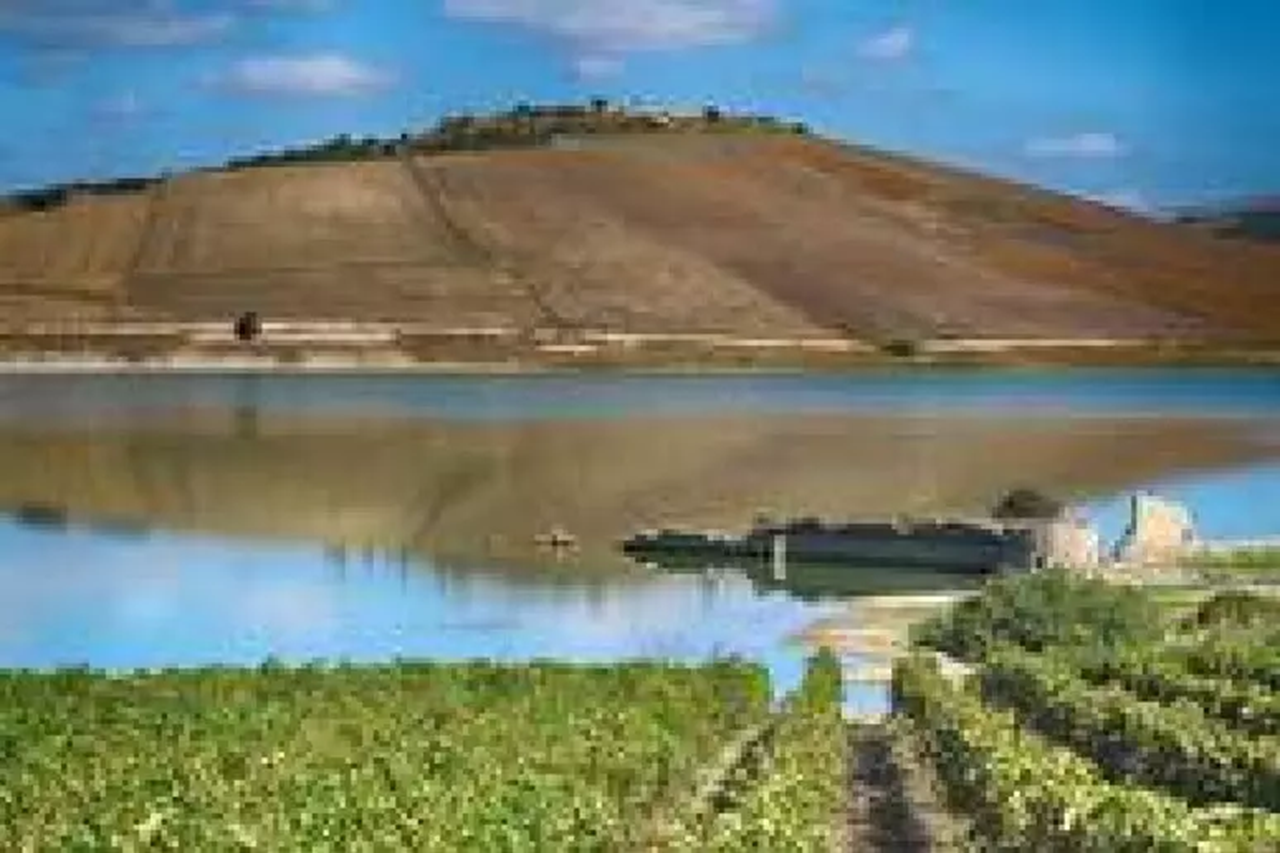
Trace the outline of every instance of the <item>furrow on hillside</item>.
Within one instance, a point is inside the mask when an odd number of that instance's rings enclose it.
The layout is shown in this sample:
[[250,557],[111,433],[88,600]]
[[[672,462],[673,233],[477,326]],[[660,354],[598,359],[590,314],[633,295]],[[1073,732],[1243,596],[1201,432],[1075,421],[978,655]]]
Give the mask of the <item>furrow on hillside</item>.
[[438,218],[454,247],[467,261],[491,272],[498,280],[511,281],[526,294],[534,306],[541,324],[559,328],[563,321],[544,298],[538,285],[527,275],[510,264],[503,263],[493,248],[476,236],[473,229],[464,225],[451,203],[443,169],[418,163],[412,156],[403,156],[402,162],[423,199]]
[[[587,152],[536,151],[512,153],[500,158],[450,157],[448,179],[454,205],[473,222],[482,223],[487,240],[506,256],[520,259],[523,268],[533,271],[559,315],[579,325],[651,332],[731,332],[775,336],[820,333],[822,326],[696,250],[643,230],[619,214],[615,191],[646,192],[640,188],[628,188],[611,174],[617,171],[612,155]],[[682,212],[684,201],[678,193],[667,198],[674,216],[689,216],[692,226],[698,212]],[[652,177],[642,169],[636,180],[645,181]]]
[[156,239],[162,206],[169,192],[169,183],[161,182],[148,188],[142,194],[145,210],[135,245],[123,266],[121,281],[123,292],[128,295],[133,292],[137,278],[146,259],[155,251],[154,243]]

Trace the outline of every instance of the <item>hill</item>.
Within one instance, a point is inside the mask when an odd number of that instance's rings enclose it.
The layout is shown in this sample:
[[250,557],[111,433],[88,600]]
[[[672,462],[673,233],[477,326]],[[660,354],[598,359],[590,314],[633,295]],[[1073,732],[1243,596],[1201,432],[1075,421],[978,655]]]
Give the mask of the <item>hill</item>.
[[751,117],[633,115],[598,104],[589,107],[521,108],[496,118],[451,118],[429,133],[387,141],[335,140],[312,149],[257,156],[222,169],[98,186],[63,187],[13,198],[0,213],[0,314],[15,323],[70,318],[200,321],[253,309],[271,318],[412,321],[438,327],[538,328],[795,337],[838,335],[877,340],[953,337],[1167,337],[1241,341],[1280,340],[1280,312],[1257,310],[1280,297],[1280,249],[1144,219],[1041,190],[814,137],[801,126]]

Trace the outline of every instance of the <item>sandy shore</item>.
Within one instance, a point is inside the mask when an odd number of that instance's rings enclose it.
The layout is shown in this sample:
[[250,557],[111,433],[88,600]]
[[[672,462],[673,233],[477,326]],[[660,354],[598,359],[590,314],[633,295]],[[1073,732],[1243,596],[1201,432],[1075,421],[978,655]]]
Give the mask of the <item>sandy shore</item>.
[[525,363],[464,361],[421,361],[405,358],[315,358],[298,361],[288,361],[272,358],[175,358],[135,361],[105,357],[78,356],[47,358],[0,358],[0,373],[14,374],[79,373],[89,374],[150,373],[224,373],[228,372],[293,373],[367,373],[372,372],[436,374],[441,373],[512,373],[539,372],[540,366]]
[[434,344],[423,351],[378,343],[334,349],[310,344],[261,346],[243,352],[230,345],[206,348],[153,349],[127,356],[109,342],[87,343],[79,350],[0,347],[0,373],[155,373],[159,372],[198,373],[252,372],[289,373],[531,373],[552,370],[619,370],[653,372],[751,372],[845,370],[873,367],[990,367],[1057,366],[1280,365],[1280,347],[1193,342],[1176,344],[1097,339],[1061,340],[1036,339],[1014,340],[961,339],[917,342],[911,355],[895,354],[859,341],[839,349],[822,340],[787,339],[776,340],[704,338],[627,346],[551,344],[533,346]]

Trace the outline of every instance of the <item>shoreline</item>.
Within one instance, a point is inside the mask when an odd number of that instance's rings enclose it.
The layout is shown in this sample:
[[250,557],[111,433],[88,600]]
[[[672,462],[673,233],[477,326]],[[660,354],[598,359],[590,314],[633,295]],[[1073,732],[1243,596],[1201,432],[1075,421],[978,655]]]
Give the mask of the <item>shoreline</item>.
[[280,373],[529,374],[571,372],[782,374],[877,370],[1174,367],[1280,367],[1280,339],[1256,337],[1049,337],[951,336],[892,339],[844,336],[769,336],[719,331],[640,332],[582,328],[496,326],[488,327],[445,327],[406,322],[297,319],[264,321],[257,337],[239,341],[226,323],[213,321],[88,321],[0,326],[0,373],[98,372],[262,372]]
[[99,374],[194,374],[249,373],[289,375],[362,374],[523,376],[563,374],[744,375],[783,375],[879,371],[962,370],[1043,370],[1204,369],[1280,369],[1280,349],[1233,349],[1171,352],[1093,349],[1068,352],[1031,349],[903,357],[861,355],[853,358],[793,358],[742,360],[715,357],[658,359],[581,356],[571,358],[523,357],[500,359],[415,358],[392,352],[305,355],[301,357],[200,355],[128,358],[106,353],[67,354],[52,352],[0,355],[0,375]]

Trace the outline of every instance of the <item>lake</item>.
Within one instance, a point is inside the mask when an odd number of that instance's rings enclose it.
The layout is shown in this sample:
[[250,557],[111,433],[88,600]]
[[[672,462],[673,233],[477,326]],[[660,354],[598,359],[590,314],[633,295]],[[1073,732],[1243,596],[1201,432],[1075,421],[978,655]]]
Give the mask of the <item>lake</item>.
[[[615,549],[618,538],[642,527],[678,524],[734,529],[749,525],[756,514],[841,516],[981,512],[1009,487],[1032,484],[1075,500],[1113,540],[1123,525],[1123,495],[1144,486],[1190,502],[1205,535],[1236,538],[1280,534],[1280,374],[1273,370],[942,370],[813,375],[432,377],[426,376],[0,376],[0,666],[40,668],[76,664],[121,668],[314,659],[383,660],[393,657],[607,660],[640,656],[691,658],[734,652],[766,661],[783,687],[795,682],[804,649],[789,638],[854,594],[964,586],[965,580],[933,573],[795,568],[782,583],[766,572],[696,567],[668,571],[631,565]],[[539,548],[536,536],[556,526],[579,536],[576,554]],[[851,698],[856,705],[883,703],[883,692],[866,688]]]

